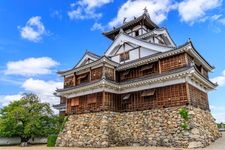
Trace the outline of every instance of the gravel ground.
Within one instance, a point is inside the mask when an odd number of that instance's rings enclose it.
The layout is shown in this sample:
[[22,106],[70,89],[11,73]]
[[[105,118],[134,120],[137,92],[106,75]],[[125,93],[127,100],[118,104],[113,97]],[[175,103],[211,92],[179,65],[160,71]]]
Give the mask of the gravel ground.
[[[0,150],[87,150],[85,149],[90,150],[184,150],[186,149],[177,148],[173,148],[155,147],[118,147],[104,148],[98,149],[100,148],[77,148],[59,147],[52,147],[50,148],[45,145],[34,145],[36,146],[23,147],[23,148],[19,146],[12,146],[4,147],[0,147]],[[222,138],[218,139],[217,141],[213,143],[209,146],[205,148],[199,149],[197,150],[225,150],[225,134],[224,132]]]

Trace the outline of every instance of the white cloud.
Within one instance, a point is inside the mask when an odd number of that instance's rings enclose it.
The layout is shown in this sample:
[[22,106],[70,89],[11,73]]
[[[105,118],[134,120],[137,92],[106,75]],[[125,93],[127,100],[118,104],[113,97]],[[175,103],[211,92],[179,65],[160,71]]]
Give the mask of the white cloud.
[[33,42],[37,42],[41,40],[43,35],[47,33],[46,32],[44,25],[41,21],[41,17],[39,16],[34,16],[36,17],[32,17],[29,19],[24,27],[18,27],[20,31],[20,34],[23,39],[26,39]]
[[217,123],[221,123],[221,122],[225,123],[225,107],[224,106],[220,106],[210,105],[210,107],[212,114],[215,118]]
[[218,20],[220,24],[221,23],[223,25],[225,25],[225,18],[222,18]]
[[82,6],[87,6],[87,10],[88,9],[98,8],[106,4],[113,2],[113,0],[82,0],[78,1],[78,5],[79,4]]
[[22,87],[27,91],[33,92],[37,94],[48,95],[50,94],[51,96],[55,92],[56,88],[62,88],[62,82],[50,81],[39,80],[37,79],[30,78],[28,79],[23,83]]
[[82,19],[80,20],[87,19],[93,19],[100,18],[102,15],[102,13],[96,13],[96,9],[101,7],[106,4],[113,2],[113,0],[79,0],[79,1],[75,3],[71,3],[70,5],[71,9],[72,10],[68,11],[68,15],[71,20],[75,20]]
[[210,17],[212,18],[209,18],[213,21],[215,21],[221,18],[222,14],[216,14]]
[[201,19],[205,17],[207,11],[218,7],[221,5],[222,1],[223,0],[184,0],[178,4],[178,11],[182,21],[192,24],[200,19]]
[[[62,82],[54,81],[47,81],[30,78],[26,80],[25,80],[23,84],[22,85],[22,89],[23,87],[24,91],[18,94],[12,95],[0,95],[0,108],[6,106],[11,102],[17,100],[18,100],[22,97],[22,93],[28,92],[26,93],[30,93],[29,92],[36,94],[40,98],[41,102],[45,102],[50,103],[51,107],[54,104],[58,104],[59,102],[59,98],[53,95],[53,94],[57,88],[61,88],[63,87],[63,83]],[[56,114],[58,111],[53,109]]]
[[224,86],[225,84],[225,70],[221,73],[223,74],[214,78],[210,79],[212,82],[216,83],[220,86]]
[[38,58],[29,58],[22,60],[16,61],[12,61],[7,63],[7,69],[5,70],[5,74],[10,75],[14,75],[30,76],[39,75],[50,74],[51,72],[50,68],[51,68],[59,64],[59,63],[52,59],[53,58],[45,57],[40,57]]
[[104,31],[105,27],[103,26],[101,25],[103,24],[98,23],[94,23],[94,24],[91,29],[91,31],[97,30]]
[[117,26],[121,24],[122,24],[124,18],[127,18],[127,20],[132,20],[135,15],[137,17],[144,13],[143,9],[146,7],[149,13],[151,18],[154,22],[158,24],[167,19],[167,15],[169,11],[176,8],[176,4],[171,0],[139,0],[137,1],[129,0],[121,6],[118,12],[116,17],[113,20],[109,22],[109,27]]
[[38,95],[42,102],[47,102],[51,104],[51,105],[60,103],[59,102],[59,98],[53,95],[53,94],[57,88],[61,88],[63,87],[63,83],[62,82],[52,81],[47,81],[41,80],[30,78],[24,82],[22,86],[25,90],[25,91],[34,93]]
[[62,17],[62,11],[60,10],[56,10],[54,11],[49,15],[54,18],[59,18],[57,19],[62,20],[63,15]]
[[14,95],[0,95],[0,106],[4,106],[3,107],[8,105],[9,103],[13,101],[18,100],[22,97],[21,94],[16,94]]

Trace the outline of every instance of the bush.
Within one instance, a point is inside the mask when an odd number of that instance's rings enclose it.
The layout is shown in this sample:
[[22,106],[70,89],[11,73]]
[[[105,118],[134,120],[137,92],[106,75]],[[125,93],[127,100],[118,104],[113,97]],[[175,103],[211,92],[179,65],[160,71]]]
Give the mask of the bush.
[[179,112],[179,113],[183,119],[187,121],[189,118],[189,116],[187,108],[184,107],[180,109]]
[[189,128],[188,123],[189,117],[189,113],[187,108],[184,107],[179,110],[179,115],[180,113],[181,118],[183,118],[183,120],[181,124],[181,128],[185,130],[187,130]]
[[47,141],[47,146],[50,147],[54,147],[56,143],[57,135],[49,135]]

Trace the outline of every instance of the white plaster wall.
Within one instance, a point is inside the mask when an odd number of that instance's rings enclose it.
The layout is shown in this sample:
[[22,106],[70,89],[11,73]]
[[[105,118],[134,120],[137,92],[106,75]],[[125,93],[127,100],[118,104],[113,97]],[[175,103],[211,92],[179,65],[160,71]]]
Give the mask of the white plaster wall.
[[154,39],[156,44],[160,43],[159,42],[157,38]]
[[131,59],[124,61],[127,62],[138,59],[139,58],[139,54],[138,49],[136,49],[129,52],[129,58]]
[[[129,58],[131,59],[124,61],[127,62],[134,60],[139,59],[139,49],[136,49],[129,51]],[[140,56],[141,58],[147,56],[151,55],[156,53],[156,51],[151,50],[141,47],[140,50]],[[111,59],[116,62],[120,63],[124,63],[125,62],[120,62],[120,57],[121,56],[117,55],[111,58]],[[118,50],[118,54],[124,52],[122,49],[119,51]]]
[[[134,47],[129,46],[131,45],[125,44],[125,51],[127,51],[133,48]],[[124,52],[124,49],[122,45],[121,47],[116,54],[119,54]]]
[[118,54],[117,56],[115,56],[111,58],[113,62],[114,61],[120,63],[120,59]]
[[147,56],[151,55],[156,53],[156,51],[146,49],[146,48],[141,47],[140,52],[140,56],[141,58]]
[[47,142],[47,138],[40,137],[36,137],[34,138],[29,140],[30,143],[33,144],[46,144]]
[[[9,137],[11,138],[5,137],[0,137],[0,146],[7,145],[17,145],[21,143],[21,138],[19,137]],[[28,143],[29,142],[32,144],[46,144],[47,142],[47,138],[40,137],[36,137],[32,139],[29,139]]]
[[5,145],[14,145],[22,143],[21,142],[21,138],[20,137],[16,137],[12,138],[14,137],[9,138],[5,137],[0,137],[0,146]]

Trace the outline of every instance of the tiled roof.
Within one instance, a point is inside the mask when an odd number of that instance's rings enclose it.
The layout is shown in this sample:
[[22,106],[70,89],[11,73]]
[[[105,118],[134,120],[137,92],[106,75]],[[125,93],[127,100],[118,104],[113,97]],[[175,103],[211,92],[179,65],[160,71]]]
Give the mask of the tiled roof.
[[139,17],[132,20],[126,23],[125,23],[121,26],[112,30],[107,32],[103,32],[104,35],[111,39],[115,38],[113,36],[113,34],[118,34],[121,28],[122,29],[126,29],[135,24],[139,23],[140,21],[144,21],[144,23],[153,29],[155,28],[159,28],[150,18],[145,12],[144,14]]

